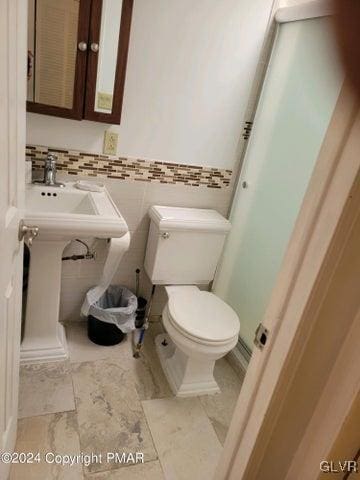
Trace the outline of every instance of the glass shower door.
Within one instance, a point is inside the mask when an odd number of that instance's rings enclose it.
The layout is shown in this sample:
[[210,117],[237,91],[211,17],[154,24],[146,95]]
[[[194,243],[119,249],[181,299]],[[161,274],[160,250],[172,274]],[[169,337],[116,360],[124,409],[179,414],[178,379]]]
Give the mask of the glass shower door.
[[230,218],[232,229],[227,241],[222,260],[214,284],[214,291],[236,310],[239,316],[241,324],[240,334],[248,349],[252,349],[255,331],[263,317],[285,253],[286,248],[324,137],[343,83],[344,75],[338,63],[333,38],[330,17],[324,17],[282,24],[279,26],[255,119],[254,126],[233,204]]

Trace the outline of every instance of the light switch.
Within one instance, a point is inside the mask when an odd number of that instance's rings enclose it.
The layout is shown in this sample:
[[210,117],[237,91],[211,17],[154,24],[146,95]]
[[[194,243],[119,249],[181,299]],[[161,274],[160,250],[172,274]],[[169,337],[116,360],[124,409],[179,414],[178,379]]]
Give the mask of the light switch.
[[113,95],[105,93],[99,92],[97,94],[97,108],[104,110],[112,111]]
[[116,155],[117,153],[118,135],[119,134],[110,130],[106,130],[108,131],[105,131],[103,153],[105,154],[112,155]]

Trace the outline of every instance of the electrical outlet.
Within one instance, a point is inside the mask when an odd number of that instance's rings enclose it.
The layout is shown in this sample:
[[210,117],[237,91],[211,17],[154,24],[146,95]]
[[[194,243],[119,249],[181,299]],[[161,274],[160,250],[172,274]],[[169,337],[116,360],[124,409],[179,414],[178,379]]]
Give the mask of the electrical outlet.
[[118,133],[108,130],[106,131],[105,132],[103,153],[106,154],[111,155],[115,155],[117,154],[118,134]]

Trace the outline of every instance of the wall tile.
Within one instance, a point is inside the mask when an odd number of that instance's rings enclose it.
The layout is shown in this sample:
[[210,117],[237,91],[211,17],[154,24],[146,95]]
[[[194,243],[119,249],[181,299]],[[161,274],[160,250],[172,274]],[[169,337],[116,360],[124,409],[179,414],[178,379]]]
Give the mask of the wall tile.
[[159,186],[154,184],[149,184],[146,189],[143,206],[143,216],[147,214],[148,209],[153,205],[160,205],[177,206],[199,208],[211,208],[216,209],[220,213],[227,216],[231,195],[231,190],[227,189],[213,190],[202,187],[196,189],[191,189],[185,186],[175,185],[176,186],[163,185]]
[[141,215],[143,207],[143,202],[146,188],[146,184],[142,182],[136,182],[124,181],[120,182],[112,179],[109,179],[105,182],[110,194],[127,223],[130,230],[133,231],[137,229],[142,219]]
[[[143,264],[150,221],[148,215],[149,207],[155,204],[199,208],[212,208],[227,217],[233,188],[210,189],[205,186],[199,187],[191,187],[184,185],[139,182],[126,180],[119,181],[115,179],[102,178],[97,181],[102,181],[106,186],[120,212],[124,217],[128,225],[131,235],[131,244],[128,252],[124,255],[113,283],[123,285],[135,291],[135,271],[137,267],[141,269],[140,293],[149,299],[152,285],[144,270]],[[97,284],[100,280],[108,248],[106,240],[94,239],[85,239],[91,248],[95,249],[97,254],[96,260],[64,261],[62,267],[62,284],[60,314],[60,320],[64,322],[80,320],[80,309],[87,290]],[[163,287],[159,286],[156,290],[152,311],[153,315],[160,315],[167,299]],[[84,247],[72,241],[64,251],[64,256],[84,252]],[[74,176],[60,170],[57,178],[61,181],[74,181]],[[89,180],[89,177],[78,175],[75,180],[82,179]]]
[[57,168],[74,176],[82,175],[105,179],[117,179],[117,181],[131,181],[141,183],[182,184],[191,188],[205,186],[211,189],[220,189],[229,187],[232,175],[232,170],[166,162],[153,160],[102,155],[85,152],[33,145],[27,145],[26,154],[27,159],[32,161],[34,170],[42,169],[44,160],[49,152],[55,153],[57,157]]

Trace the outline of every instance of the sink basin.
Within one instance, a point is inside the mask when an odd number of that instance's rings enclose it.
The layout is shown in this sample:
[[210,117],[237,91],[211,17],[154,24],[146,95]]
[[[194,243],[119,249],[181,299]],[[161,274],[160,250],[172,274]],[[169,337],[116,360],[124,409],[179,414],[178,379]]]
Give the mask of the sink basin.
[[[64,328],[59,322],[60,293],[63,251],[67,244],[77,238],[99,238],[114,239],[111,245],[116,242],[117,257],[111,263],[115,271],[122,256],[129,247],[130,237],[127,224],[106,190],[99,192],[90,192],[77,189],[74,183],[68,183],[62,189],[40,185],[29,185],[26,189],[26,208],[24,219],[26,225],[39,227],[39,231],[30,248],[30,263],[24,332],[20,358],[22,363],[58,361],[66,359],[68,355]],[[100,284],[105,285],[102,277]]]
[[117,238],[128,232],[127,224],[116,207],[107,191],[97,192],[88,192],[77,189],[73,183],[67,183],[64,189],[39,185],[29,185],[26,189],[26,201],[25,224],[39,226],[39,240],[48,239],[59,239],[70,240],[80,237]]
[[52,188],[49,192],[45,192],[44,189],[34,186],[32,186],[27,189],[26,200],[27,210],[34,213],[46,213],[46,212],[67,214],[66,213],[76,214],[95,215],[98,213],[94,202],[90,194],[85,192],[75,192],[67,190],[54,192]]

